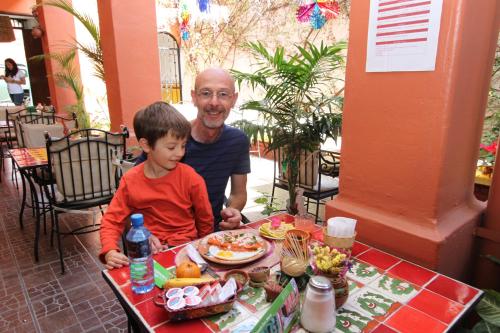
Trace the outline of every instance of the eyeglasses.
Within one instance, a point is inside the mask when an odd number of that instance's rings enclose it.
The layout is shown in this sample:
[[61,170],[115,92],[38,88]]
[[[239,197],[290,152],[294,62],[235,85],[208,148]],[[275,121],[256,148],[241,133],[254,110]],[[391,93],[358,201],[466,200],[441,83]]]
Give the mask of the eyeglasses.
[[197,97],[198,95],[201,99],[208,100],[212,99],[214,95],[215,94],[217,98],[218,99],[222,101],[226,101],[230,100],[233,96],[235,94],[225,91],[220,91],[216,92],[209,90],[201,90],[197,92]]

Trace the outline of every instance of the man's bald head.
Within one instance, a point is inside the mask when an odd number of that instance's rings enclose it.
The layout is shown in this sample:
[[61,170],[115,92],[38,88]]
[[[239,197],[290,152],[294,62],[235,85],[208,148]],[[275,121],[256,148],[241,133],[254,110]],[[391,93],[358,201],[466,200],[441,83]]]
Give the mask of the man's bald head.
[[196,76],[195,83],[195,90],[203,88],[205,82],[210,81],[217,81],[224,85],[227,87],[231,88],[232,92],[236,91],[235,90],[235,82],[233,78],[228,71],[218,67],[213,67],[215,68],[210,68],[205,70],[201,72]]

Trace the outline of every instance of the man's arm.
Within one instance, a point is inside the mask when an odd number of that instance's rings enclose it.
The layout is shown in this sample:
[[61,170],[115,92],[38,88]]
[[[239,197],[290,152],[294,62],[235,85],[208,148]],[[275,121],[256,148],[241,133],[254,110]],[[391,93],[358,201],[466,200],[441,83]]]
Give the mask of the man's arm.
[[244,207],[246,203],[247,199],[246,183],[247,183],[247,174],[235,174],[231,176],[231,192],[228,201],[228,207],[221,211],[221,216],[223,220],[219,225],[221,230],[230,229],[235,229],[239,227],[242,218],[240,212]]
[[233,174],[231,177],[231,190],[230,195],[228,199],[228,206],[236,209],[240,211],[245,207],[247,199],[247,191],[246,187],[247,183],[247,174]]

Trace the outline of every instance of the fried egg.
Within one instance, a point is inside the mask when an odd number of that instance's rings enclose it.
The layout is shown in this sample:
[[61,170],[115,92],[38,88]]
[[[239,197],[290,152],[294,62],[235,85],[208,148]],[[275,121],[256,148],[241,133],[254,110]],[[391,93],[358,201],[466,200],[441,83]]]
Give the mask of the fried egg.
[[215,257],[217,258],[225,260],[242,260],[250,258],[258,254],[260,252],[258,251],[246,252],[232,251],[222,250],[216,253]]

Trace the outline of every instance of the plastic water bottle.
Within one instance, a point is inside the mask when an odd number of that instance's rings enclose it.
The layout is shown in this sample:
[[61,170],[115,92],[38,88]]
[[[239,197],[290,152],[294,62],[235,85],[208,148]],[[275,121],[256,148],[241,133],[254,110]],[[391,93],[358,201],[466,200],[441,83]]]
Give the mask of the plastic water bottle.
[[151,291],[154,287],[154,270],[152,254],[149,241],[151,234],[148,229],[144,227],[144,220],[142,214],[133,214],[130,219],[131,219],[132,228],[129,231],[126,236],[126,244],[129,258],[130,276],[133,293],[142,294]]

